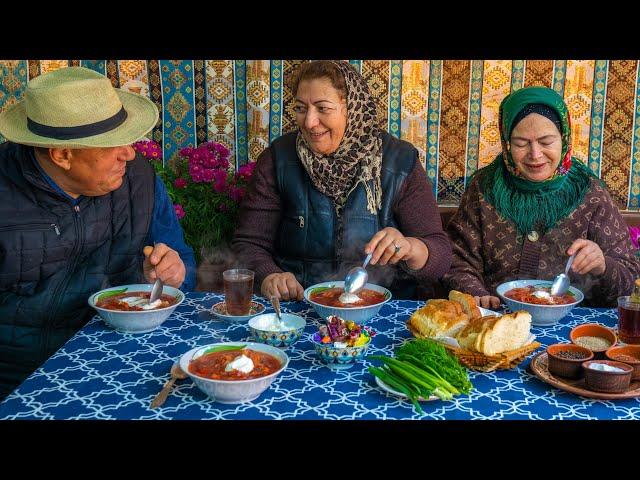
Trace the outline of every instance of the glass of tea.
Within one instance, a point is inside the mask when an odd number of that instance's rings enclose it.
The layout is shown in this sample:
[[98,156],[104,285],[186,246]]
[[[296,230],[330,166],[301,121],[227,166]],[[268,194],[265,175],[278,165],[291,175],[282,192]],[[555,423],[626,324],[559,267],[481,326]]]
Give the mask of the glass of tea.
[[231,269],[223,272],[223,278],[226,310],[228,314],[237,316],[249,314],[250,310],[253,290],[254,272],[246,269]]
[[621,341],[628,344],[640,344],[640,303],[632,302],[629,296],[618,297],[618,336]]

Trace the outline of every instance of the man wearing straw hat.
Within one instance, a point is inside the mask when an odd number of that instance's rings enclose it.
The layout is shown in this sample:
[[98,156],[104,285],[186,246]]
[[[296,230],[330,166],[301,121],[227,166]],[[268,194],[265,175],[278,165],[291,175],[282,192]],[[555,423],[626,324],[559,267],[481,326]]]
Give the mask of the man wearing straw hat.
[[[184,242],[183,235],[165,188],[146,159],[137,155],[131,144],[151,130],[158,120],[158,109],[148,98],[114,88],[106,77],[86,68],[70,67],[44,74],[29,82],[22,101],[0,113],[0,132],[8,141],[0,146],[0,399],[5,396],[69,339],[92,315],[86,301],[92,293],[108,286],[155,281],[156,275],[170,286],[192,290],[195,283],[195,263],[192,250]],[[146,244],[156,245],[151,254],[145,257],[142,252]]]

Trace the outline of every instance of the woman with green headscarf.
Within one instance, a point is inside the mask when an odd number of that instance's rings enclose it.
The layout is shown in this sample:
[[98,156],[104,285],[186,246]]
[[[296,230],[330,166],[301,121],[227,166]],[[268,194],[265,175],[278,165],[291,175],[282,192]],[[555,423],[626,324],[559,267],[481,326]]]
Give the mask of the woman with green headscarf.
[[585,293],[585,304],[600,306],[614,306],[617,296],[631,293],[634,279],[640,275],[640,263],[634,255],[626,224],[602,182],[579,160],[571,155],[571,129],[569,113],[565,102],[554,90],[544,87],[527,87],[511,93],[501,102],[499,123],[502,151],[491,164],[477,172],[462,198],[459,209],[448,225],[448,232],[453,243],[453,261],[451,270],[443,277],[446,286],[473,294],[479,306],[496,309],[500,302],[495,293],[496,287],[504,282],[519,279],[552,279],[563,271],[569,256],[576,254],[569,274],[572,284]]

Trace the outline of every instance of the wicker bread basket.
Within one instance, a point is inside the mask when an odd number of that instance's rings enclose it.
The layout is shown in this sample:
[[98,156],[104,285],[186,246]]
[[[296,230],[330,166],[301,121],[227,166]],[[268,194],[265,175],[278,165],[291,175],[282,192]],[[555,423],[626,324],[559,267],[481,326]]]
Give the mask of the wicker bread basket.
[[[459,361],[469,369],[485,372],[489,372],[500,369],[510,369],[515,367],[540,346],[540,343],[535,341],[517,349],[490,356],[477,352],[462,349],[443,343],[443,346],[457,357]],[[430,338],[418,333],[407,321],[407,327],[416,338]]]

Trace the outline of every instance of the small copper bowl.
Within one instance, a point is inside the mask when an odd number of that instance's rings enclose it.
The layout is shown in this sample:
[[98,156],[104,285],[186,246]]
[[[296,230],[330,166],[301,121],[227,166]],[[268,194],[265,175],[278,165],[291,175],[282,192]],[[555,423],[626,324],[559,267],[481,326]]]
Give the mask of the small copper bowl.
[[[593,323],[589,323],[574,327],[570,333],[570,339],[572,343],[588,348],[594,353],[594,357],[604,359],[606,350],[616,345],[617,341],[617,337],[613,330],[599,324]],[[587,339],[582,337],[596,337]]]
[[547,348],[548,364],[548,368],[549,372],[555,375],[568,378],[577,378],[581,377],[583,373],[582,364],[586,361],[594,359],[594,354],[589,349],[573,344],[559,344],[552,345]]
[[[624,392],[629,388],[633,371],[633,367],[621,362],[606,360],[592,360],[583,363],[585,379],[585,384],[588,389],[595,391],[602,392],[617,393]],[[596,370],[589,367],[596,363],[601,363],[624,370],[623,372],[615,372]]]
[[606,351],[606,356],[609,360],[621,362],[629,365],[633,367],[632,380],[640,379],[640,345],[626,345],[622,346],[616,346],[611,348]]

